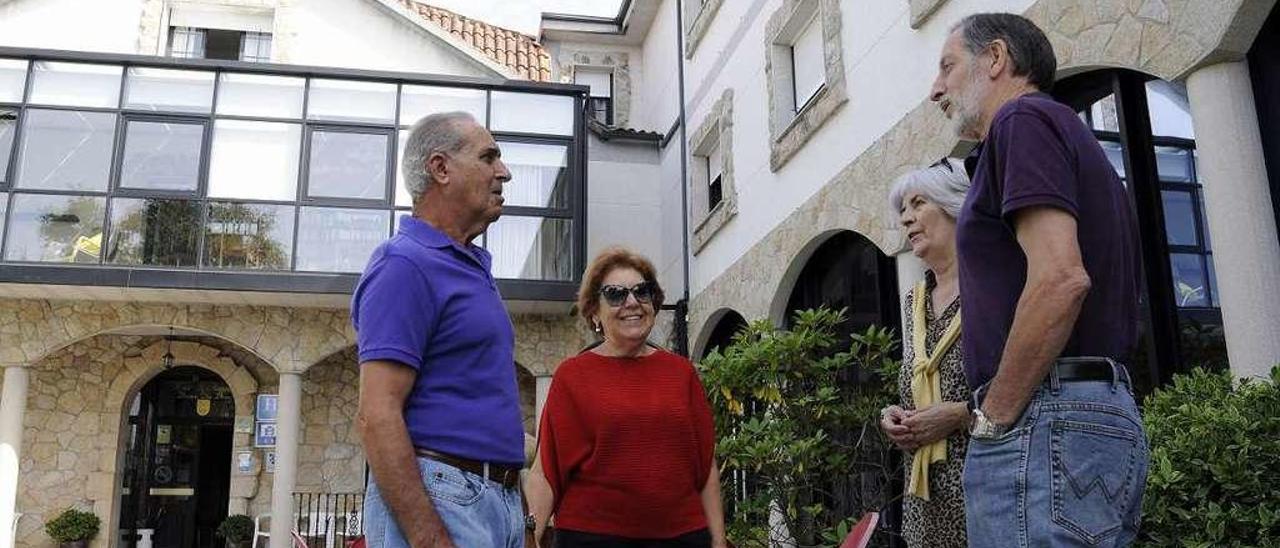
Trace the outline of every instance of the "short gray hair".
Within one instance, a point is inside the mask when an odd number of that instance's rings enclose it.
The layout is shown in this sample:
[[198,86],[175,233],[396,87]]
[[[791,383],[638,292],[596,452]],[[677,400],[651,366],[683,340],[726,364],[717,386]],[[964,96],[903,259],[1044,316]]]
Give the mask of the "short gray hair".
[[997,39],[1004,41],[1007,46],[1014,76],[1023,76],[1040,91],[1050,92],[1055,82],[1057,60],[1051,44],[1044,32],[1029,19],[1020,15],[1005,13],[980,13],[967,16],[952,27],[951,31],[961,30],[966,49],[975,56]]
[[474,117],[466,112],[455,111],[432,114],[421,119],[412,127],[405,141],[401,165],[405,187],[414,203],[425,193],[432,181],[427,170],[426,161],[435,153],[456,153],[462,150],[466,144],[466,136],[461,127],[463,122],[477,123]]
[[893,183],[889,197],[889,204],[895,216],[901,211],[905,197],[913,193],[918,193],[941,208],[945,213],[954,219],[958,217],[961,208],[971,184],[962,161],[951,158],[945,158],[926,168],[911,171],[901,176]]

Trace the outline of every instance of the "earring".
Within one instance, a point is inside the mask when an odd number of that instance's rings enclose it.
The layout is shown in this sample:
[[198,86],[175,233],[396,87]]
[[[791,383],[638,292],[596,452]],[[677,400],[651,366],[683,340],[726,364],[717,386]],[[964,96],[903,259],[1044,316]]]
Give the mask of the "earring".
[[602,332],[602,328],[600,323],[598,320],[594,320],[594,324],[595,326],[594,328],[595,332],[600,333]]

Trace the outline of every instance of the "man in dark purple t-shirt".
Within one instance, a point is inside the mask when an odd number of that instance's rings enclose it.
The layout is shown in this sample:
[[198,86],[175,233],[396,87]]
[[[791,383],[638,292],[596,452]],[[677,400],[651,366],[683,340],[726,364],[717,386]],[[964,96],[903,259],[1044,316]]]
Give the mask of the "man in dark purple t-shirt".
[[1128,546],[1136,536],[1149,454],[1126,369],[1121,364],[1136,342],[1139,252],[1129,196],[1092,134],[1073,111],[1042,92],[1052,86],[1057,62],[1046,36],[1028,19],[1012,14],[976,14],[957,23],[944,47],[931,97],[952,121],[959,137],[981,142],[968,162],[973,183],[958,218],[957,241],[966,376],[975,393],[971,441],[965,463],[966,518],[969,546]]

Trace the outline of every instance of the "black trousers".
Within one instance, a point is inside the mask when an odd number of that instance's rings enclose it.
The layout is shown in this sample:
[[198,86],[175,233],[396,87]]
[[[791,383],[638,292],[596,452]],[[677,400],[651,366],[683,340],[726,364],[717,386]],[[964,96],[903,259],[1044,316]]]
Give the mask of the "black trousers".
[[556,530],[555,548],[709,548],[711,544],[711,536],[709,530],[705,528],[700,530],[692,532],[670,539],[639,539],[559,529]]

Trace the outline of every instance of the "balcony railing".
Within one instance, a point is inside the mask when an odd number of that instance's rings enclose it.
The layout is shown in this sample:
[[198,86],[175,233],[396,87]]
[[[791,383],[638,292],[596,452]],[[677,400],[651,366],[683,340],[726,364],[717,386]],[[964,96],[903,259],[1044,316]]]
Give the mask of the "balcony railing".
[[109,270],[154,271],[130,282],[150,287],[181,287],[185,280],[243,280],[245,288],[274,284],[260,279],[329,277],[339,283],[306,282],[301,290],[332,287],[334,293],[348,290],[374,247],[389,236],[412,206],[398,165],[410,126],[428,113],[458,110],[469,112],[495,135],[514,178],[505,189],[505,215],[475,242],[492,252],[496,278],[546,286],[530,294],[552,295],[545,287],[571,289],[581,270],[585,240],[583,106],[585,87],[247,63],[0,48],[0,261],[26,277],[1,281],[29,281],[33,267],[54,267],[65,278],[88,269],[80,285],[94,285],[113,278]]
[[295,492],[293,496],[296,520],[294,529],[307,543],[310,548],[345,548],[348,542],[364,535],[363,522],[363,493],[309,493]]

